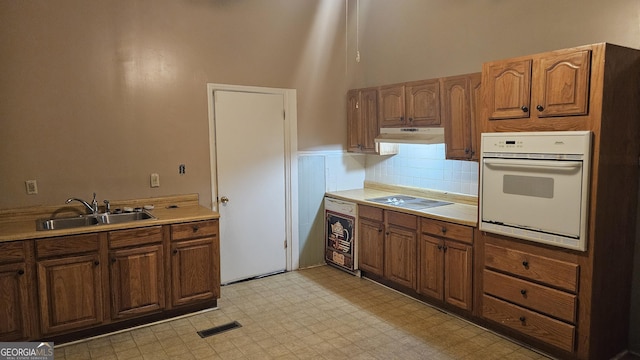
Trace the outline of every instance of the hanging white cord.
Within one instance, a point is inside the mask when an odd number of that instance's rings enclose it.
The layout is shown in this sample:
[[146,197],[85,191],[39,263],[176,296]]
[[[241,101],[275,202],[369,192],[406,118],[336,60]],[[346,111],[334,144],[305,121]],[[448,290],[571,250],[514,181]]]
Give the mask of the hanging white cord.
[[355,59],[358,64],[360,61],[359,42],[359,6],[360,0],[357,0],[356,5],[356,59]]

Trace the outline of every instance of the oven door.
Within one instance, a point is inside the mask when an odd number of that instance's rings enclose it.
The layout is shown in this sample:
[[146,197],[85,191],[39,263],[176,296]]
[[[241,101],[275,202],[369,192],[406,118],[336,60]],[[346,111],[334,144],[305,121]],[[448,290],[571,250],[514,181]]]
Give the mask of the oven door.
[[[482,169],[481,207],[481,230],[501,233],[536,241],[552,243],[556,245],[584,250],[584,244],[586,216],[586,201],[587,191],[582,161],[519,159],[483,158]],[[497,228],[504,231],[492,231]]]

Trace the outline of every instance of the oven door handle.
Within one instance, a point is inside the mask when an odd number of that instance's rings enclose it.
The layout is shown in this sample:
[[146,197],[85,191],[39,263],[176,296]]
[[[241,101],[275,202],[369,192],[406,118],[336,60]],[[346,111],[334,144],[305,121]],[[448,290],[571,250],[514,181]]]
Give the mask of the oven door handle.
[[530,168],[541,168],[561,170],[567,170],[578,169],[582,167],[582,161],[557,161],[535,160],[521,161],[509,159],[505,159],[485,158],[483,161],[486,166],[493,167],[507,167]]

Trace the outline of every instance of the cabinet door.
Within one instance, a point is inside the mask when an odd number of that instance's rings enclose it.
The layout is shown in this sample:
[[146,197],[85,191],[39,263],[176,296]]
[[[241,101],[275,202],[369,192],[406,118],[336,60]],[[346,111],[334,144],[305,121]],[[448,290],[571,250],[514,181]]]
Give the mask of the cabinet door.
[[398,284],[412,289],[416,289],[416,234],[415,230],[411,230],[392,225],[388,225],[385,241],[385,256],[384,277]]
[[470,86],[469,80],[467,76],[460,76],[456,77],[444,78],[442,81],[442,116],[444,121],[445,131],[446,157],[449,159],[469,159],[471,156],[471,141]]
[[383,277],[384,259],[384,226],[382,222],[373,221],[366,219],[360,218],[358,232],[359,230],[358,259],[360,269]]
[[525,61],[501,62],[493,63],[488,66],[488,82],[484,88],[490,119],[506,119],[529,118],[530,114],[531,86],[531,72],[532,60],[523,60]]
[[406,116],[408,125],[419,127],[440,125],[441,121],[440,110],[440,89],[439,82],[437,79],[406,84],[405,86]]
[[68,257],[39,261],[37,267],[38,285],[39,293],[41,329],[43,335],[58,332],[77,329],[98,324],[103,322],[101,267],[98,254],[88,254],[88,255]]
[[470,76],[470,83],[471,95],[470,99],[471,111],[470,110],[471,118],[471,160],[479,161],[480,135],[477,130],[477,126],[480,121],[481,107],[480,109],[481,99],[481,73],[477,73]]
[[220,282],[218,262],[219,254],[219,250],[217,238],[209,237],[194,240],[178,241],[171,244],[172,253],[171,256],[172,304],[176,306],[188,304],[192,302],[218,298]]
[[472,246],[450,241],[445,241],[444,254],[445,254],[444,269],[445,290],[444,297],[445,302],[466,310],[472,310]]
[[360,94],[360,90],[350,90],[347,94],[347,150],[351,152],[359,152],[361,143],[361,117]]
[[25,273],[25,263],[17,263],[8,265],[0,266],[0,341],[4,342],[26,340],[29,336],[28,331],[29,315],[33,309],[29,308],[27,277]]
[[110,256],[110,272],[112,311],[112,318],[123,318],[158,311],[164,308],[165,302],[163,255],[162,244],[143,247],[111,251]]
[[533,67],[532,104],[536,107],[530,111],[535,111],[538,117],[544,117],[574,115],[584,115],[588,113],[589,82],[591,52],[587,50],[577,52],[573,51],[542,57],[534,61]]
[[418,249],[418,273],[418,280],[419,282],[417,291],[422,294],[441,300],[443,299],[444,290],[443,277],[443,270],[444,266],[443,261],[444,257],[442,240],[434,237],[423,234],[420,239]]
[[405,100],[404,85],[392,85],[379,88],[379,114],[378,118],[380,127],[397,127],[406,126],[404,110],[405,112]]
[[377,89],[368,89],[366,90],[362,90],[360,98],[361,100],[361,106],[360,110],[361,114],[360,118],[361,122],[360,128],[361,134],[361,138],[360,142],[362,151],[369,153],[376,153],[375,139],[379,133],[378,116],[378,94]]

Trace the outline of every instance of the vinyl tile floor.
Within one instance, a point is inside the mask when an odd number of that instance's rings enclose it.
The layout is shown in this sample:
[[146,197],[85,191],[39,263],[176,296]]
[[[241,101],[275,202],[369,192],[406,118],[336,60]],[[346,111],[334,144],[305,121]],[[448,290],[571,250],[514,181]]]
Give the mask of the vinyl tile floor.
[[[55,347],[55,359],[77,360],[81,359],[122,360],[154,359],[390,359],[546,359],[546,357],[467,322],[426,305],[371,281],[352,276],[328,265],[222,286],[218,309],[84,341]],[[239,322],[241,327],[204,338],[197,335],[198,331],[233,322]]]

